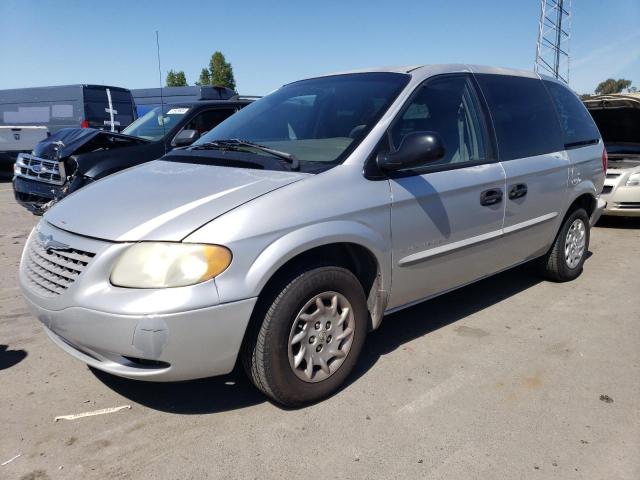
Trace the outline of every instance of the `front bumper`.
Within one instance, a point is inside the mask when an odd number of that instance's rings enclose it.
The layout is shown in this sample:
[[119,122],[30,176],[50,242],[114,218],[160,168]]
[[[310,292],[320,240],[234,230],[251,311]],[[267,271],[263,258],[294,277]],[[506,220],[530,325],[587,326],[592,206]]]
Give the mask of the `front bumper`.
[[63,350],[93,367],[118,376],[153,381],[173,381],[193,379],[229,373],[233,369],[256,299],[250,298],[221,304],[214,280],[190,286],[164,289],[139,289],[115,287],[108,280],[115,262],[130,244],[109,242],[80,236],[59,229],[42,220],[30,235],[22,255],[19,277],[23,295],[33,313],[43,324],[48,335]]
[[75,306],[56,311],[44,309],[27,298],[27,302],[35,316],[42,322],[48,335],[55,344],[69,354],[95,368],[122,377],[150,381],[179,381],[226,374],[232,372],[256,298],[190,311],[161,315],[117,315]]
[[13,188],[16,201],[33,213],[42,214],[42,206],[55,198],[62,198],[65,194],[63,191],[63,186],[60,186],[20,177],[14,176],[13,181]]
[[631,216],[635,217],[640,216],[640,187],[636,186],[619,186],[607,195],[603,195],[607,202],[607,205],[602,214],[610,216]]

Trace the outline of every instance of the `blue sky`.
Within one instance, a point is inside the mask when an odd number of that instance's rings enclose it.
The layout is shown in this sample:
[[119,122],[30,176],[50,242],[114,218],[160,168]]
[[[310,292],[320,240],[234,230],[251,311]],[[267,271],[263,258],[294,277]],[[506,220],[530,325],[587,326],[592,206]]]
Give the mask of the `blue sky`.
[[[472,63],[531,69],[535,55],[540,0],[508,0],[486,1],[473,0],[315,1],[236,1],[84,0],[0,0],[0,88],[79,83],[101,83],[134,88],[158,86],[155,38],[155,29],[160,31],[163,74],[170,68],[184,70],[191,85],[214,50],[221,50],[232,63],[240,94],[264,94],[287,82],[317,74],[369,66],[435,63]],[[600,81],[610,77],[631,79],[640,89],[640,0],[573,0],[571,86],[580,93],[591,92]]]

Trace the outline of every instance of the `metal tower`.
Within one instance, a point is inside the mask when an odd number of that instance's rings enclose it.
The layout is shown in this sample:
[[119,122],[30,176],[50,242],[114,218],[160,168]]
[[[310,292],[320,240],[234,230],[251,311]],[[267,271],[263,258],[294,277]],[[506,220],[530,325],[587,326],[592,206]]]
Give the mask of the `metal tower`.
[[569,83],[569,68],[570,64],[569,45],[571,25],[571,0],[541,0],[541,8],[534,71],[548,74],[565,82]]

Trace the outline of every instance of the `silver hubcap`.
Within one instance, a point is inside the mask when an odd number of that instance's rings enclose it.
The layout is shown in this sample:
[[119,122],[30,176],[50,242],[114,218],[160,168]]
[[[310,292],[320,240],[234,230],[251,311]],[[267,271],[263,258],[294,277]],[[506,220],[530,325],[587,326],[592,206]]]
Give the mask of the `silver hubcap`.
[[346,298],[338,292],[324,292],[311,298],[301,310],[293,323],[288,344],[288,354],[290,365],[297,377],[306,382],[318,382],[326,379],[336,372],[344,362],[350,350],[353,340],[355,325],[352,307]]
[[569,228],[565,242],[565,260],[569,268],[576,268],[580,262],[585,251],[586,237],[586,230],[584,222],[580,219],[576,219]]

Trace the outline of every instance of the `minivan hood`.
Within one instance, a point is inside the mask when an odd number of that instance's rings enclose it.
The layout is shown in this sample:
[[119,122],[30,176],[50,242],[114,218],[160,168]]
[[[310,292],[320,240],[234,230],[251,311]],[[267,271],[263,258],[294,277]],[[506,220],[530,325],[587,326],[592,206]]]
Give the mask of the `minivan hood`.
[[157,160],[109,176],[70,195],[46,212],[43,219],[58,228],[85,236],[114,241],[180,241],[202,225],[242,204],[271,191],[302,179],[310,175],[305,173],[225,167]]

